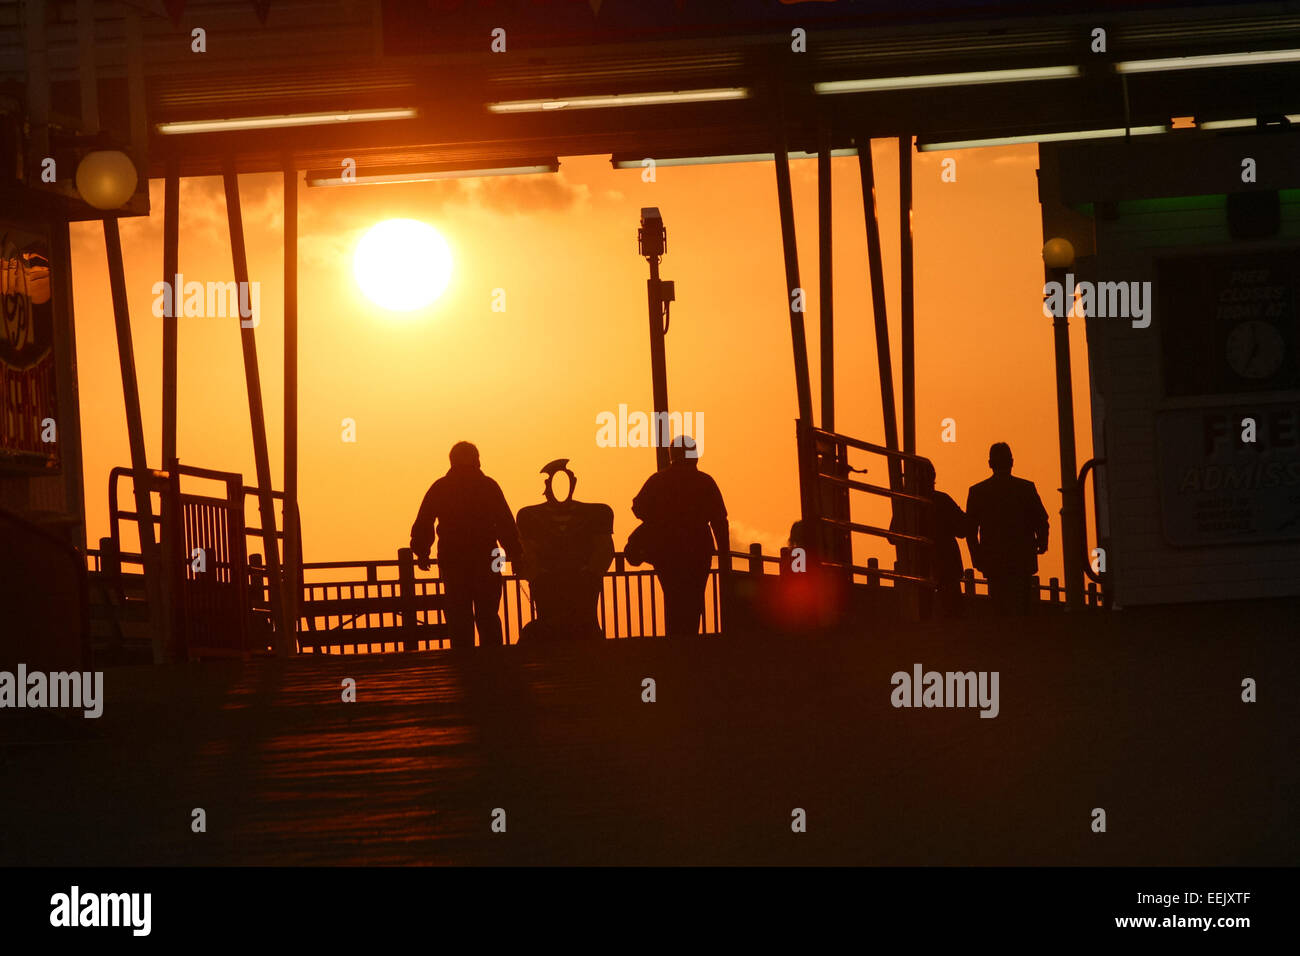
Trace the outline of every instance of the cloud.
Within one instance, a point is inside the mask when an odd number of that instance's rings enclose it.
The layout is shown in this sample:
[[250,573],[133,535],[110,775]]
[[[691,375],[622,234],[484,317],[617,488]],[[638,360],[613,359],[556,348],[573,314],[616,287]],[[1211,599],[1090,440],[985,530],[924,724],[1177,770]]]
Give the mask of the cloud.
[[[400,190],[417,190],[422,215],[457,209],[511,217],[550,212],[559,214],[593,202],[589,185],[572,182],[562,173],[461,179],[407,185],[340,187],[316,190],[300,185],[299,246],[302,265],[333,268],[348,258],[360,232],[376,221],[376,209],[383,209],[387,199],[401,198]],[[224,184],[221,176],[182,178],[179,199],[182,261],[192,244],[188,237],[204,237],[203,247],[228,250],[229,234]],[[256,236],[269,233],[277,238],[283,233],[283,187],[281,174],[258,174],[239,177],[240,203],[246,243]],[[151,216],[121,219],[123,250],[146,249],[160,260],[163,234],[164,180],[150,180]],[[102,230],[96,222],[71,230],[72,251],[77,258],[104,259]],[[329,202],[315,201],[329,193]]]
[[774,556],[779,554],[780,548],[788,546],[788,531],[781,533],[768,531],[755,527],[731,517],[728,522],[732,551],[746,551],[752,543],[760,543],[765,554]]
[[566,211],[577,205],[585,205],[590,199],[590,188],[585,184],[575,184],[567,181],[564,172],[553,174],[543,174],[523,176],[507,176],[459,181],[466,185],[460,201],[477,205],[486,210],[505,215]]

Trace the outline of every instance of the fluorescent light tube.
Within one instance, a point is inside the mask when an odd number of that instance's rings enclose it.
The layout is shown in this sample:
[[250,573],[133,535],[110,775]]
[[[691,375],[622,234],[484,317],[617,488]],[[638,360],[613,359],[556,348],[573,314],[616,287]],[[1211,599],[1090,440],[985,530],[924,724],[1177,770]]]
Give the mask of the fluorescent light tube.
[[558,162],[502,167],[466,168],[443,168],[431,166],[393,166],[373,167],[366,171],[357,170],[354,178],[346,179],[336,170],[309,170],[305,177],[308,186],[337,186],[361,184],[394,184],[444,180],[448,179],[553,173],[558,170]]
[[[653,158],[657,167],[744,163],[749,162],[774,162],[775,153],[753,153],[745,154],[685,157]],[[612,162],[615,169],[642,169],[643,159],[620,159]],[[788,160],[816,159],[818,154],[799,151],[792,151],[788,153]],[[830,156],[837,157],[858,155],[856,148],[833,149]]]
[[563,99],[512,101],[488,104],[488,110],[497,113],[541,112],[564,109],[581,109],[672,104],[743,99],[749,96],[748,88],[720,88],[679,91],[585,96]]
[[370,122],[414,118],[418,112],[411,108],[386,109],[244,117],[227,119],[180,121],[156,124],[158,132],[169,135],[242,130],[269,129],[343,123]]
[[817,94],[828,94],[928,88],[1018,82],[1078,77],[1080,71],[1076,65],[924,75],[890,77],[822,82],[813,84]]
[[1132,135],[1148,135],[1166,132],[1166,126],[1145,126],[1141,127],[1074,131],[1054,133],[1041,133],[973,140],[926,143],[918,143],[919,151],[934,151],[1034,143],[1113,138],[1125,137],[1126,132]]
[[[1240,128],[1254,127],[1258,126],[1256,118],[1237,119],[1207,121],[1203,123],[1198,123],[1198,128],[1204,130],[1216,130]],[[1293,125],[1300,124],[1300,114],[1287,114],[1286,119]]]
[[1300,50],[1286,50],[1217,54],[1130,61],[1122,61],[1115,64],[1116,71],[1120,73],[1133,73],[1156,72],[1236,66],[1260,65],[1300,61]]

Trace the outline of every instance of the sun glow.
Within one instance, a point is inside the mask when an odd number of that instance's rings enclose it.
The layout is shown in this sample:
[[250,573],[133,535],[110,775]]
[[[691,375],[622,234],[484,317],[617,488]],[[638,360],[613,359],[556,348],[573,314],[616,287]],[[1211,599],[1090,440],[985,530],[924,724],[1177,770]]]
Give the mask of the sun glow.
[[364,295],[377,306],[394,311],[412,311],[429,305],[441,296],[450,281],[453,263],[450,247],[438,231],[426,223],[417,220],[397,218],[383,221],[370,228],[357,245],[353,265],[355,278]]

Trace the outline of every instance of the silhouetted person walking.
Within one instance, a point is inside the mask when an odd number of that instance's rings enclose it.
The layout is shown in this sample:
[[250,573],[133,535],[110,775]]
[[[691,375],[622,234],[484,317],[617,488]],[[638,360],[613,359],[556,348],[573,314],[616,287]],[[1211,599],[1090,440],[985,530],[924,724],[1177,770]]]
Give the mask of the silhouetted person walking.
[[935,490],[936,474],[933,463],[925,458],[908,465],[914,472],[908,483],[913,493],[930,502],[927,506],[905,500],[901,501],[890,526],[890,531],[908,531],[903,525],[902,507],[913,507],[915,516],[911,532],[934,542],[933,546],[921,545],[901,539],[894,539],[905,568],[913,568],[910,572],[923,577],[933,577],[937,587],[935,595],[944,617],[955,618],[962,616],[961,583],[963,565],[957,539],[966,537],[967,525],[966,515],[948,494]]
[[[698,634],[704,610],[704,595],[716,542],[720,572],[723,576],[730,571],[730,543],[726,509],[719,488],[712,477],[698,469],[698,456],[687,454],[695,450],[694,439],[678,437],[670,450],[670,466],[666,469],[651,475],[633,501],[633,514],[643,521],[650,544],[647,554],[663,587],[667,635],[672,636],[693,636]],[[724,579],[720,591],[728,586]]]
[[498,484],[481,471],[478,449],[469,442],[457,442],[450,451],[450,469],[427,490],[411,530],[411,548],[422,570],[429,569],[429,551],[437,534],[439,572],[444,585],[446,619],[453,650],[472,649],[476,623],[481,646],[499,646],[504,642],[498,609],[504,590],[504,578],[493,568],[498,541],[512,564],[522,556],[515,519]]
[[971,487],[967,499],[968,541],[973,564],[988,578],[990,596],[998,612],[1022,614],[1028,611],[1032,596],[1032,579],[1037,570],[1037,555],[1045,553],[1048,547],[1049,521],[1033,482],[1011,476],[1013,457],[1008,444],[999,442],[990,447],[989,464],[994,473],[991,477]]

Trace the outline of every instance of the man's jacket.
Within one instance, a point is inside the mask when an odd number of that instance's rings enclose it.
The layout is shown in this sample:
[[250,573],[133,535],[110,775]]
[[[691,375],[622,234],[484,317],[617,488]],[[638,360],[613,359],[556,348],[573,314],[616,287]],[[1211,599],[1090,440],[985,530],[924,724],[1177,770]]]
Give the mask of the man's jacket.
[[968,542],[971,548],[973,563],[987,575],[1033,575],[1037,570],[1037,554],[1039,543],[1046,544],[1049,526],[1048,517],[1033,482],[1009,475],[994,475],[970,488],[966,510],[969,529]]
[[435,538],[435,521],[439,561],[490,561],[492,553],[499,543],[511,561],[515,561],[520,553],[519,537],[513,516],[499,485],[478,468],[466,466],[453,466],[445,475],[433,483],[425,495],[411,530],[411,548],[417,557],[427,556]]

